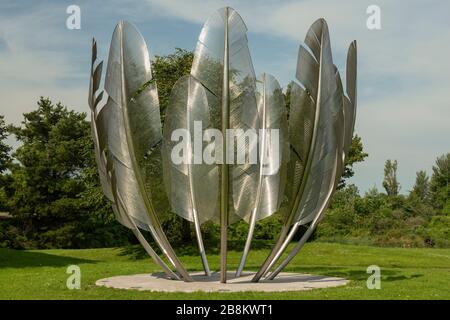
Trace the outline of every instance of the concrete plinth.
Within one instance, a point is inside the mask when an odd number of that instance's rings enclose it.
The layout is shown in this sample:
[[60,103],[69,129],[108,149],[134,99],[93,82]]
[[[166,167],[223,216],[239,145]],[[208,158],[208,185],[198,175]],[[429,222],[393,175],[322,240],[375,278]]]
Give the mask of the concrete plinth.
[[228,272],[228,282],[225,284],[219,282],[219,273],[213,273],[211,277],[207,277],[201,272],[190,273],[195,281],[190,283],[168,279],[164,274],[160,273],[117,276],[98,280],[95,285],[119,289],[131,289],[143,291],[168,292],[193,292],[197,291],[212,292],[241,292],[246,291],[269,292],[300,291],[341,286],[346,285],[348,280],[341,278],[323,276],[317,275],[293,273],[281,273],[273,280],[263,280],[257,283],[250,282],[255,273],[245,273],[239,278],[234,278],[234,272]]

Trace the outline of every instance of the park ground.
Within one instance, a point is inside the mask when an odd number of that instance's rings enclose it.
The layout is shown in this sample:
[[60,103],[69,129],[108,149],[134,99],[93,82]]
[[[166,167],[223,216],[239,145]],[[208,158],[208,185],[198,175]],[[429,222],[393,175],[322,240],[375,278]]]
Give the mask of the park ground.
[[[329,243],[310,242],[285,270],[298,272],[343,277],[350,280],[349,284],[341,287],[298,292],[268,293],[247,292],[243,293],[157,293],[132,290],[121,290],[95,286],[96,280],[111,276],[154,272],[160,269],[136,247],[69,250],[20,250],[0,249],[0,299],[189,299],[450,299],[450,249],[400,248],[387,248]],[[78,265],[81,270],[81,289],[69,290],[65,284],[69,276],[66,272],[69,265]],[[190,271],[201,270],[201,261],[190,248],[181,250],[179,255]],[[368,289],[366,283],[369,276],[366,269],[371,265],[378,265],[381,270],[381,289]],[[247,264],[247,270],[256,270],[267,254],[268,248],[253,250]],[[239,261],[240,253],[236,251],[229,251],[229,269],[235,269]],[[209,261],[212,268],[217,268],[219,264],[219,254],[212,252],[209,256]]]

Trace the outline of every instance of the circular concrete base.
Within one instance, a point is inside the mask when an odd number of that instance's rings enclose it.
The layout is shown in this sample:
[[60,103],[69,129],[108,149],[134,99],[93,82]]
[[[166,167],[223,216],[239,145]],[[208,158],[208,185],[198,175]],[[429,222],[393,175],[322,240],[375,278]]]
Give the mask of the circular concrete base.
[[293,273],[281,273],[273,280],[263,280],[257,283],[250,282],[255,273],[245,273],[239,278],[235,278],[233,272],[228,272],[228,282],[225,284],[219,282],[219,272],[213,273],[210,278],[206,276],[201,272],[190,273],[195,282],[185,282],[168,279],[163,273],[117,276],[98,280],[95,285],[119,289],[133,289],[143,291],[168,292],[193,292],[197,291],[212,292],[238,292],[247,291],[270,292],[295,291],[299,291],[340,286],[348,284],[348,280],[342,278],[330,277],[316,275]]

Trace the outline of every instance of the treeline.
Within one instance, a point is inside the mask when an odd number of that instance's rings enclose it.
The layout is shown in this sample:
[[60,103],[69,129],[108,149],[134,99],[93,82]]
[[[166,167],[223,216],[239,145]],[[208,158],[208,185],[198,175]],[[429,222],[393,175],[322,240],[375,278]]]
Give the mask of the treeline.
[[400,186],[397,180],[397,161],[386,160],[385,167],[383,185],[385,192],[380,192],[374,187],[361,196],[356,187],[352,185],[339,190],[335,195],[326,217],[319,227],[316,235],[320,240],[370,244],[385,246],[420,247],[450,247],[450,153],[446,153],[436,160],[430,180],[425,171],[417,171],[415,183],[411,191],[406,195],[399,194]]
[[[42,98],[38,101],[36,110],[24,114],[21,125],[7,125],[0,115],[0,212],[7,212],[11,218],[0,220],[0,246],[15,248],[81,248],[125,245],[136,242],[132,233],[115,221],[110,206],[100,190],[89,124],[85,114],[73,111],[59,103],[54,103],[47,98]],[[417,246],[449,246],[450,230],[449,182],[450,153],[437,160],[430,180],[422,170],[417,175],[416,184],[408,196],[399,195],[400,187],[396,178],[397,162],[386,162],[385,178],[383,183],[386,193],[381,193],[374,189],[361,196],[355,186],[346,184],[346,180],[354,174],[353,165],[364,160],[368,155],[364,152],[361,138],[355,135],[340,186],[324,220],[320,225],[314,237],[326,241],[347,241],[386,245]],[[166,56],[157,56],[152,63],[154,75],[157,80],[163,122],[171,88],[180,77],[190,72],[193,53],[177,48],[174,53]],[[195,244],[193,225],[172,213],[162,209],[159,215],[170,242],[177,244]],[[282,212],[258,223],[255,232],[256,244],[277,238],[282,222]],[[230,244],[241,248],[249,227],[246,223],[240,222],[230,226]],[[207,223],[202,226],[206,245],[213,249],[217,247],[219,231],[217,224]],[[5,142],[8,135],[14,135],[19,145],[15,151]],[[164,187],[160,187],[153,196],[164,202]],[[286,103],[289,110],[289,94],[286,94]]]

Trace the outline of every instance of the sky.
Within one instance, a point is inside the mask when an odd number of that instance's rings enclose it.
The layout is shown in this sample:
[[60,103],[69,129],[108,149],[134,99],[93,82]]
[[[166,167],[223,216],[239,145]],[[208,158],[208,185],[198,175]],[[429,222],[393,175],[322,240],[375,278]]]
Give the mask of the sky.
[[[4,115],[8,123],[20,124],[23,113],[33,110],[40,96],[48,97],[78,111],[88,112],[87,99],[89,78],[91,38],[95,36],[99,47],[99,57],[106,60],[109,43],[114,28],[118,21],[126,20],[136,25],[146,40],[151,56],[169,54],[177,47],[193,50],[203,23],[211,13],[224,6],[231,6],[240,13],[247,25],[250,50],[257,75],[263,72],[272,73],[284,88],[294,78],[298,48],[311,24],[318,18],[324,17],[329,25],[334,61],[344,75],[346,50],[351,41],[356,39],[358,44],[358,106],[355,133],[362,137],[364,148],[370,155],[364,162],[355,166],[355,176],[350,180],[363,192],[374,186],[381,190],[384,162],[388,159],[398,159],[398,178],[401,185],[401,192],[406,193],[412,188],[417,170],[426,170],[430,175],[433,163],[438,156],[450,151],[450,8],[449,1],[342,0],[268,1],[177,0],[107,1],[94,0],[88,1],[13,1],[0,0],[0,114]],[[66,10],[69,5],[78,5],[81,11],[81,29],[70,30],[65,26],[69,15]],[[381,30],[368,30],[366,23],[370,15],[366,11],[371,4],[380,7]]]

